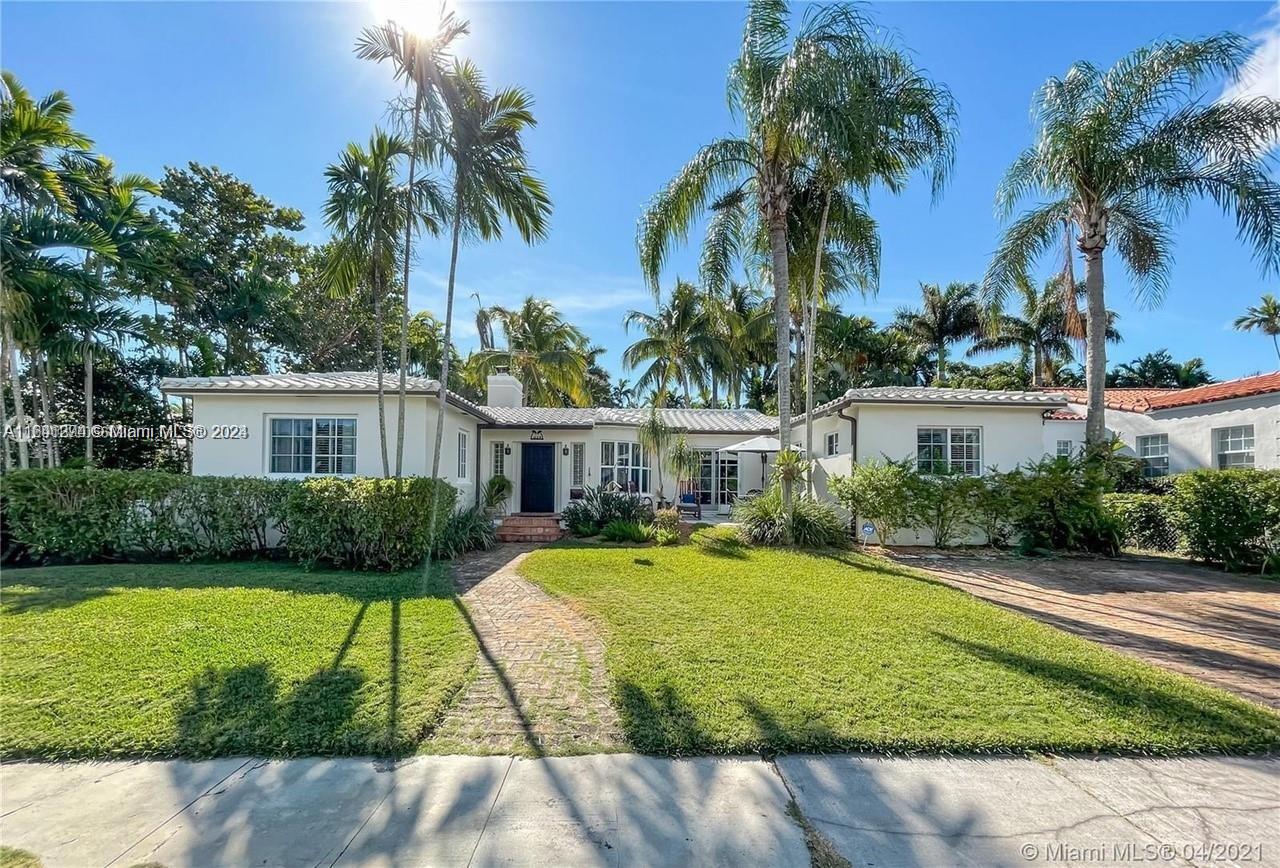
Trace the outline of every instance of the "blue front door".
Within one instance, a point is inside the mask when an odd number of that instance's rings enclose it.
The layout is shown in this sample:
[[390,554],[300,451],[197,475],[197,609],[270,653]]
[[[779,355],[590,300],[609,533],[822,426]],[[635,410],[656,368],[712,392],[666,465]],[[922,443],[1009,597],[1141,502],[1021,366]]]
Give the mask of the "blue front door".
[[554,444],[550,443],[522,443],[520,508],[522,512],[549,513],[554,511],[555,496],[554,467]]

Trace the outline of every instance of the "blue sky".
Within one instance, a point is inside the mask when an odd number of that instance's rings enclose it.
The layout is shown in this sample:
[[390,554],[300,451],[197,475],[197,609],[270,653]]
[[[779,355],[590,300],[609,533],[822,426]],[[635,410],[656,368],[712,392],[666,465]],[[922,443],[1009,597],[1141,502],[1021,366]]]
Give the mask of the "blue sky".
[[[724,99],[726,70],[737,52],[743,8],[737,3],[483,3],[462,1],[459,12],[472,21],[472,34],[461,46],[495,84],[518,84],[533,92],[539,125],[527,140],[533,163],[549,185],[555,205],[549,240],[528,248],[513,234],[502,242],[464,249],[460,260],[457,323],[463,351],[475,344],[473,291],[486,303],[516,303],[527,293],[549,298],[609,352],[605,363],[617,374],[628,337],[620,324],[626,309],[653,306],[635,260],[634,226],[643,204],[700,145],[735,128]],[[360,28],[375,19],[368,3],[72,3],[5,2],[0,13],[0,60],[38,94],[61,87],[77,106],[77,123],[122,170],[161,175],[164,166],[197,160],[236,174],[279,203],[300,208],[308,218],[304,240],[322,241],[323,169],[349,140],[365,140],[394,92],[388,68],[355,59],[351,49]],[[992,207],[994,187],[1013,156],[1031,140],[1030,101],[1039,84],[1081,58],[1106,66],[1132,48],[1160,37],[1190,37],[1228,29],[1257,36],[1268,67],[1258,86],[1280,92],[1280,17],[1265,3],[900,3],[873,5],[872,15],[911,49],[922,66],[952,89],[960,108],[960,142],[953,182],[935,207],[923,178],[898,198],[877,192],[871,202],[883,239],[882,281],[877,298],[845,300],[844,309],[887,320],[897,306],[917,300],[919,281],[979,280],[1001,229]],[[1120,262],[1108,259],[1108,295],[1126,341],[1109,352],[1114,362],[1167,346],[1177,358],[1202,355],[1215,375],[1228,378],[1277,367],[1269,340],[1232,331],[1229,323],[1278,282],[1259,273],[1228,220],[1205,203],[1180,223],[1170,289],[1163,306],[1149,311],[1134,304]],[[414,306],[442,313],[447,246],[428,240],[411,279]],[[696,249],[679,251],[663,280],[696,276]]]

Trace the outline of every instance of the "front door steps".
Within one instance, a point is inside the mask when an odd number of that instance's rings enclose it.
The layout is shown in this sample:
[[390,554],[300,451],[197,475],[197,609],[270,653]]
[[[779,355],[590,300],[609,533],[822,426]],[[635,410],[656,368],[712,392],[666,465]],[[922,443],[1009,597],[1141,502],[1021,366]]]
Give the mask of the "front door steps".
[[503,518],[497,532],[498,541],[506,542],[541,543],[555,542],[562,536],[558,514],[548,513],[517,513]]

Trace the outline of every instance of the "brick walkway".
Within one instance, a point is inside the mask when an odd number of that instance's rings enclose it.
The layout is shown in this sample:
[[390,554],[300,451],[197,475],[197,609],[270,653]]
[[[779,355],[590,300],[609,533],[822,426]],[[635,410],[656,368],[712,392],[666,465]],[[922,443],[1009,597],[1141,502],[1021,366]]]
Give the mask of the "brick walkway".
[[591,623],[570,608],[519,576],[516,568],[534,547],[512,544],[472,555],[454,565],[454,580],[464,612],[480,644],[476,676],[453,705],[425,747],[437,753],[484,753],[540,756],[569,753],[600,752],[625,749],[621,728],[609,697],[603,644]]
[[1260,703],[1280,709],[1280,582],[1246,578],[1177,562],[1135,558],[1111,560],[1070,558],[1030,560],[1001,556],[984,558],[947,556],[895,557],[902,564],[927,570],[945,582],[980,597],[1170,669],[1187,674]]

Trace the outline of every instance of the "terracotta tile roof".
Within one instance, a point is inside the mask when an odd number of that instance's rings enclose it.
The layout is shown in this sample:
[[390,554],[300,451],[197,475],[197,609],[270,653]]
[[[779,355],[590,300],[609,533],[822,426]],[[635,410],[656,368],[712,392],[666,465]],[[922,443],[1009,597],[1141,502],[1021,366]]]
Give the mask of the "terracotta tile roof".
[[[1182,389],[1122,388],[1107,388],[1105,394],[1105,404],[1108,408],[1140,413],[1273,393],[1280,393],[1280,371],[1276,371],[1198,387]],[[1086,389],[1053,389],[1075,404],[1085,404],[1087,400]]]
[[[1133,412],[1146,412],[1150,407],[1151,401],[1172,393],[1182,391],[1177,389],[1134,388],[1106,388],[1104,403],[1107,408]],[[1062,395],[1071,403],[1083,405],[1087,403],[1087,391],[1083,389],[1067,389],[1055,388],[1051,390]]]
[[1085,421],[1086,417],[1084,415],[1065,410],[1060,409],[1058,410],[1049,411],[1044,414],[1044,419],[1066,421]]

